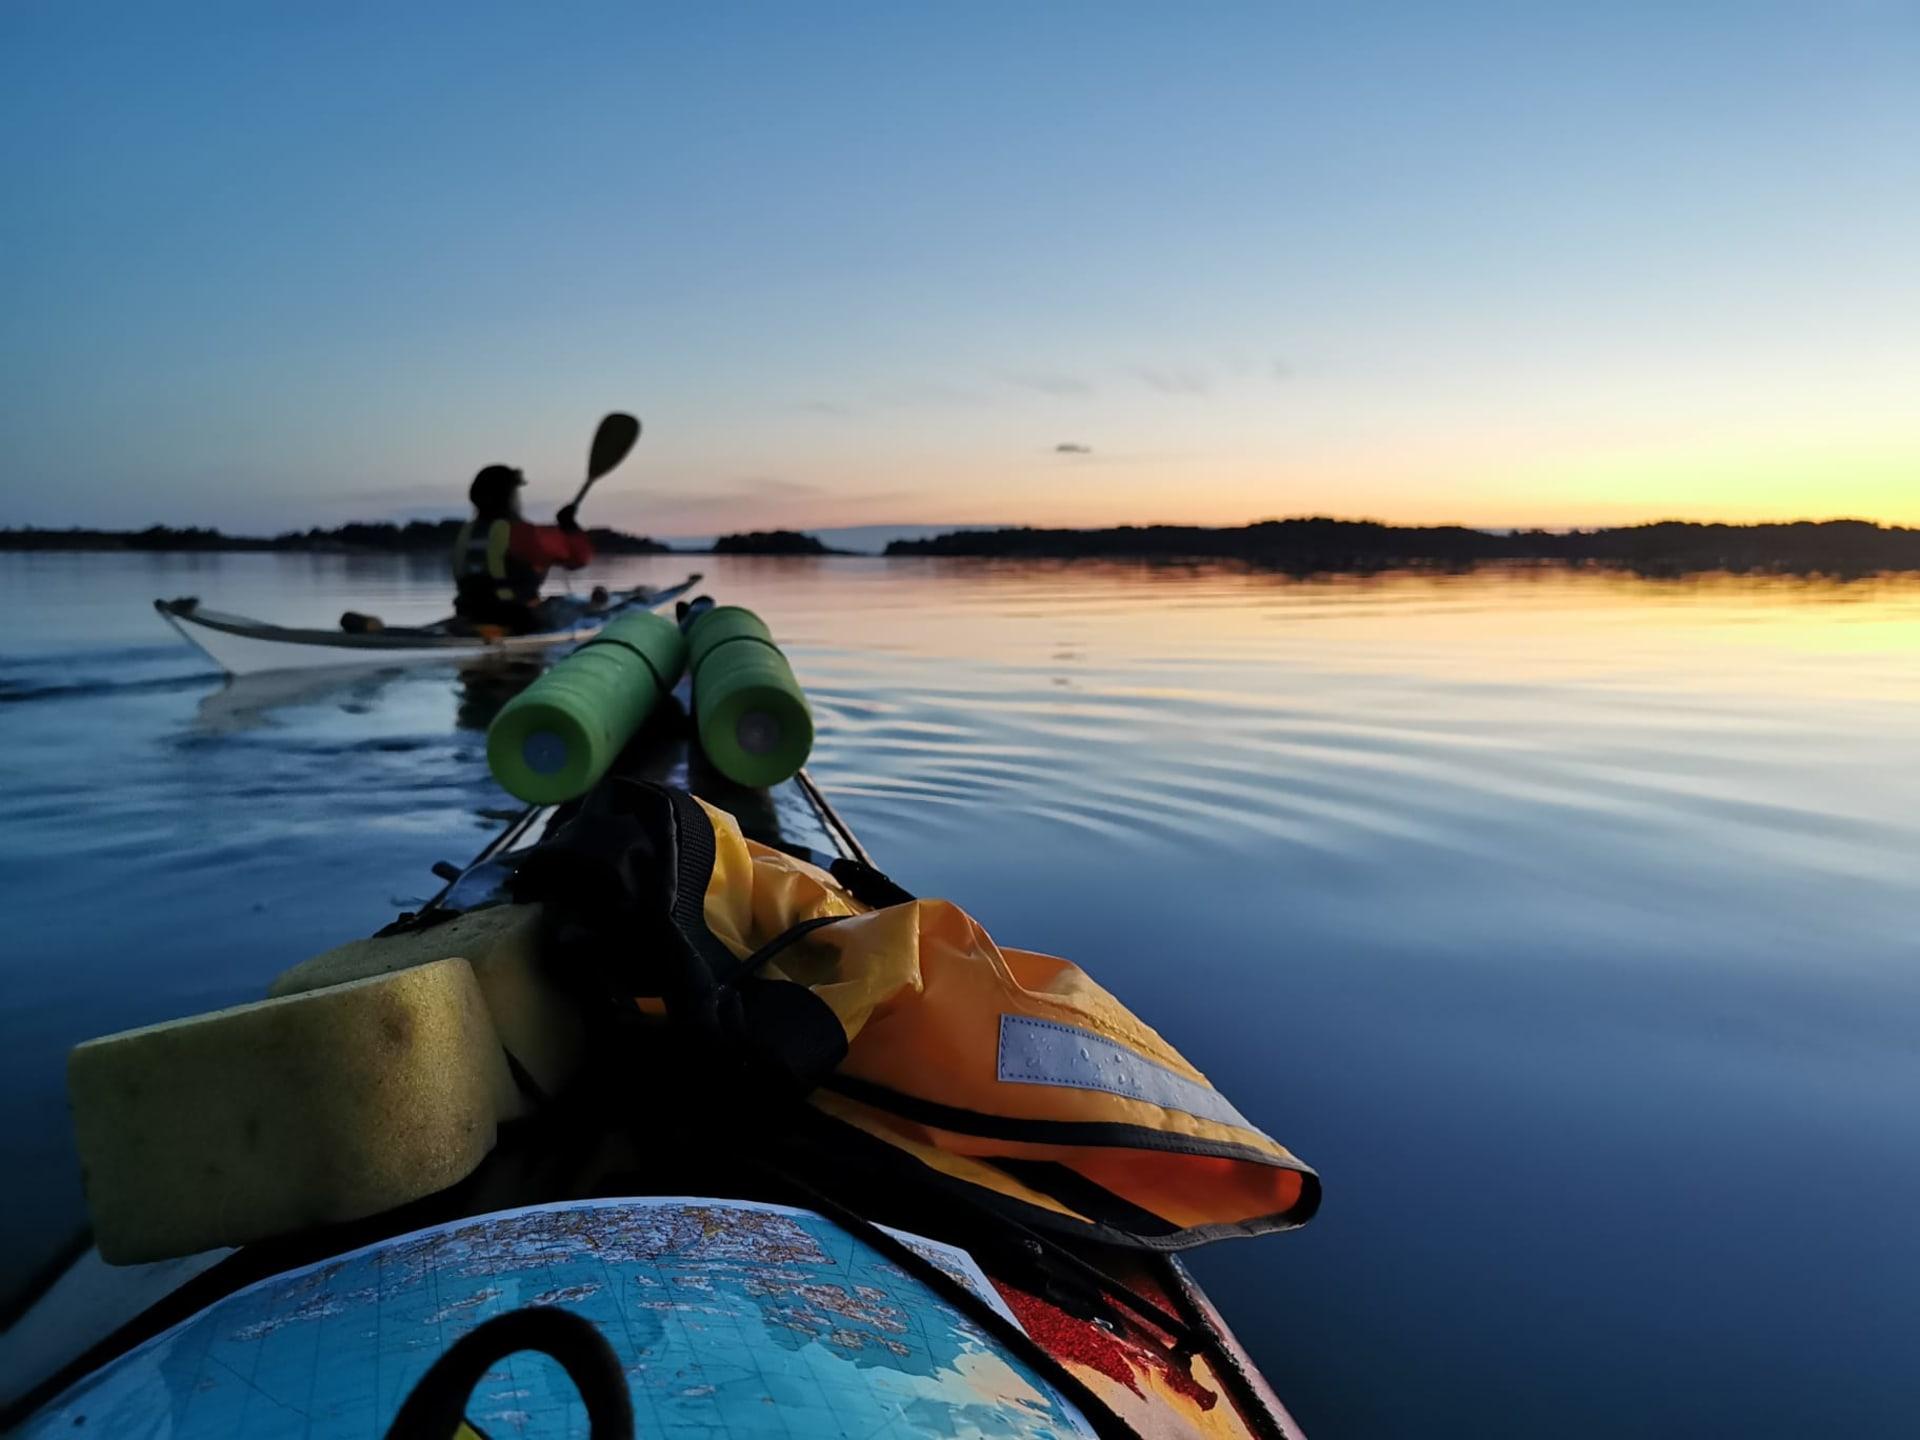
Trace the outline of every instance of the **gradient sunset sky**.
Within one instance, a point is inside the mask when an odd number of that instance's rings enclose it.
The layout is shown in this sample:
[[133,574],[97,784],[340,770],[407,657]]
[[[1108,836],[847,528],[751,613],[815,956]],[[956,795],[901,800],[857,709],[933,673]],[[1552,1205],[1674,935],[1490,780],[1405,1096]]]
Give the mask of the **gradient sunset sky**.
[[589,519],[661,535],[875,523],[1234,521],[1306,513],[1494,525],[1853,515],[1920,524],[1920,4],[1857,0],[1791,4],[1418,4],[106,5],[59,0],[0,11],[0,171],[6,322],[0,333],[0,524],[216,523],[234,532],[461,511],[471,472],[494,459],[525,466],[540,515],[572,488],[597,414],[630,407],[648,426],[635,461],[597,492]]

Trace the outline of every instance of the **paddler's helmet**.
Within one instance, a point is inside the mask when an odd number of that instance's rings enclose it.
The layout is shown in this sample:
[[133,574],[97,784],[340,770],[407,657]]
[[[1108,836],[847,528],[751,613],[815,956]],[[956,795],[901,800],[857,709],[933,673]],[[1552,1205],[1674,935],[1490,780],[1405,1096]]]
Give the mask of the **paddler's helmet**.
[[501,512],[512,508],[515,503],[517,490],[526,483],[524,476],[518,469],[494,463],[485,467],[478,472],[469,489],[469,497],[472,504],[482,512]]

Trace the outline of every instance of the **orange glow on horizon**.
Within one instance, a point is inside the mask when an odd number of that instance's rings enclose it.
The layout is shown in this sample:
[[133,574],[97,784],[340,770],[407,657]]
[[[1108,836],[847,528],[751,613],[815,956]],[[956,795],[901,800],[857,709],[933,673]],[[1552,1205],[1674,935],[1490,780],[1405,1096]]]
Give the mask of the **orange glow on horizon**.
[[[1847,519],[1920,528],[1920,444],[1816,449],[1806,446],[1652,449],[1626,448],[1573,460],[1547,452],[1497,463],[1480,452],[1416,460],[1406,448],[1367,453],[1189,456],[1150,453],[909,455],[790,452],[783,468],[756,454],[723,461],[688,452],[684,482],[638,486],[602,499],[606,521],[668,535],[764,528],[819,529],[862,525],[1096,527],[1161,524],[1236,527],[1264,520],[1319,516],[1394,524],[1566,530],[1677,520],[1742,524]],[[780,474],[781,481],[764,487],[691,476],[725,471]]]

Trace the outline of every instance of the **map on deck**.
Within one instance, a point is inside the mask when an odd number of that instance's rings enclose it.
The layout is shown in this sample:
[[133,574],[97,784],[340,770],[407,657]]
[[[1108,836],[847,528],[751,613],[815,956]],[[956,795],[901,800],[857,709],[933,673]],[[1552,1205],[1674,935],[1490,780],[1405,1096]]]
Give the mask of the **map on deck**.
[[[872,1440],[915,1435],[992,1436],[999,1440],[1090,1440],[1085,1420],[1055,1391],[912,1277],[835,1225],[808,1212],[730,1200],[622,1199],[530,1207],[423,1230],[264,1281],[235,1293],[110,1364],[28,1422],[23,1433],[36,1436],[305,1437],[380,1437],[415,1382],[458,1337],[489,1318],[528,1305],[560,1305],[591,1320],[620,1356],[634,1400],[637,1434],[667,1440]],[[490,1437],[586,1437],[586,1413],[564,1372],[547,1358],[526,1352],[498,1362],[474,1390],[467,1416]],[[904,1234],[899,1237],[1012,1318],[968,1254]]]

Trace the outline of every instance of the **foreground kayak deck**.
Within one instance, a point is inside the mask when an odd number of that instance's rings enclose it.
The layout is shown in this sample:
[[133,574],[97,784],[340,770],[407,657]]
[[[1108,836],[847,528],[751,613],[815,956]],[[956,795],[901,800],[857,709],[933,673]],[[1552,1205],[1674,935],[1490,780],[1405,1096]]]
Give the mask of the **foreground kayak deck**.
[[[1069,1399],[888,1254],[805,1209],[737,1199],[606,1197],[562,1201],[449,1220],[286,1271],[224,1296],[73,1390],[28,1421],[24,1435],[155,1434],[161,1419],[171,1440],[381,1433],[416,1435],[460,1435],[451,1424],[402,1428],[397,1395],[418,1394],[438,1357],[492,1328],[567,1317],[612,1361],[610,1383],[644,1418],[639,1434],[796,1440],[981,1435],[985,1413],[1004,1440],[1099,1440]],[[554,1366],[513,1353],[459,1402],[473,1432],[538,1440],[582,1434],[574,1382]],[[1014,1314],[964,1250],[892,1233],[1009,1325]]]
[[[740,1138],[673,1133],[670,1095],[660,1122],[664,1140],[641,1154],[607,1107],[571,1109],[560,1119],[534,1116],[504,1128],[495,1151],[470,1178],[437,1195],[373,1219],[179,1261],[115,1269],[89,1251],[66,1269],[8,1331],[3,1423],[72,1426],[75,1382],[145,1344],[137,1359],[153,1357],[155,1336],[187,1334],[210,1305],[276,1305],[312,1308],[309,1268],[337,1276],[361,1249],[397,1243],[441,1293],[422,1239],[481,1223],[527,1225],[521,1214],[561,1216],[568,1236],[597,1224],[628,1236],[676,1223],[717,1235],[716,1226],[791,1224],[824,1243],[831,1226],[775,1172],[740,1154]],[[861,1216],[965,1251],[948,1269],[977,1267],[991,1300],[1141,1436],[1282,1439],[1300,1432],[1178,1259],[1077,1242],[1074,1262],[1098,1274],[1110,1292],[1135,1295],[1206,1339],[1190,1359],[1173,1356],[1166,1336],[1121,1312],[1087,1315],[1030,1273],[1017,1247],[884,1193],[859,1196]],[[835,856],[873,862],[807,774],[766,791],[744,791],[711,771],[689,738],[686,712],[677,700],[622,757],[620,773],[682,787],[734,815],[750,838],[827,862]],[[458,913],[496,903],[518,860],[541,840],[560,809],[535,806],[510,823],[430,901],[427,909]],[[838,1356],[874,1326],[873,1350],[859,1366],[917,1365],[875,1310],[856,1308],[858,1322],[821,1336],[813,1312],[776,1315],[785,1348],[823,1342]],[[854,1436],[874,1429],[831,1414],[801,1420],[782,1400],[783,1436]],[[1022,1424],[1005,1428],[996,1409],[983,1422],[1008,1435],[1087,1434],[1085,1427],[1038,1425],[1030,1407],[1001,1394]],[[725,1266],[627,1283],[723,1287],[741,1278],[738,1257]],[[937,1409],[874,1419],[891,1433],[948,1433]],[[311,1421],[299,1434],[380,1433],[399,1398],[381,1394],[381,1413],[340,1428]],[[724,1325],[709,1341],[696,1336],[681,1361],[726,1370]],[[890,1268],[856,1246],[848,1265],[879,1265],[858,1295],[897,1297]],[[586,1303],[581,1286],[512,1292],[520,1303]],[[660,1336],[639,1345],[649,1364],[676,1362],[671,1340]],[[781,1283],[808,1292],[787,1245]],[[785,1394],[762,1360],[751,1383]],[[533,1417],[499,1433],[553,1434]],[[239,1327],[257,1341],[275,1320],[270,1314]],[[682,1394],[690,1405],[704,1388],[696,1372]],[[153,1397],[160,1421],[170,1398],[162,1385]],[[350,1336],[337,1330],[329,1343],[351,1349]],[[654,1433],[643,1406],[639,1433]],[[777,1220],[742,1220],[749,1210]]]
[[561,621],[554,628],[528,634],[485,636],[466,631],[450,619],[419,627],[398,627],[357,634],[335,629],[288,627],[209,609],[191,599],[155,600],[155,610],[185,639],[233,676],[276,670],[355,666],[384,667],[418,663],[499,659],[533,655],[550,648],[586,639],[620,614],[657,607],[687,594],[702,578],[697,574],[670,586],[616,592],[599,606],[584,598],[556,597],[548,602]]

